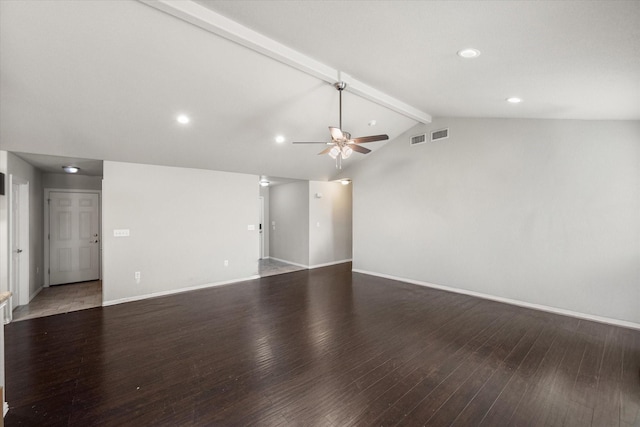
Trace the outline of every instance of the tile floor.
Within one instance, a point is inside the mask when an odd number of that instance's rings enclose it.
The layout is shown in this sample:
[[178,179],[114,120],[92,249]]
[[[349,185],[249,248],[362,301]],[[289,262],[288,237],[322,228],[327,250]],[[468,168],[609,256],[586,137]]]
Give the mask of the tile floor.
[[264,277],[276,275],[296,271],[305,270],[306,268],[267,258],[259,260],[259,276]]
[[13,312],[13,321],[17,321],[63,313],[102,306],[102,285],[101,281],[92,281],[62,285],[57,285],[43,288],[40,292],[28,305],[18,306]]
[[[102,281],[93,281],[80,283],[52,286],[44,289],[27,305],[17,307],[13,312],[13,321],[17,321],[63,313],[102,306]],[[272,259],[261,259],[259,263],[259,276],[264,277],[287,273],[295,271],[305,270],[305,268]]]

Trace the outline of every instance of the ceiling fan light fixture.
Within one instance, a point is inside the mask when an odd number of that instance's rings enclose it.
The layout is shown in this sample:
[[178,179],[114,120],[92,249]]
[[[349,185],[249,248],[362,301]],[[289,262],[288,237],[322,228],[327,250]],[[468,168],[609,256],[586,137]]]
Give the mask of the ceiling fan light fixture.
[[[388,135],[374,135],[362,137],[352,138],[350,132],[342,130],[342,91],[346,88],[346,83],[342,82],[338,82],[333,85],[339,92],[339,127],[329,126],[331,141],[326,143],[322,142],[292,142],[295,144],[317,143],[329,145],[333,147],[328,147],[317,154],[321,155],[328,154],[332,159],[336,160],[336,168],[341,168],[341,160],[349,158],[354,151],[362,154],[366,154],[372,151],[359,144],[388,140]],[[376,120],[371,120],[368,124],[373,127],[376,123]]]
[[344,146],[342,149],[342,157],[343,159],[347,159],[353,153],[353,149],[348,146]]

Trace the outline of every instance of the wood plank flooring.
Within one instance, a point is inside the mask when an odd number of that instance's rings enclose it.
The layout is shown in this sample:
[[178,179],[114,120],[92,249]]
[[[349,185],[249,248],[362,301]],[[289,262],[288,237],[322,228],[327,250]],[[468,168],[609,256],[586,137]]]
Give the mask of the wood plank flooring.
[[460,426],[640,426],[640,331],[615,327],[426,288],[351,272],[350,263],[170,296],[22,321],[6,325],[6,395],[11,408],[5,419],[6,426],[183,426],[236,425],[379,426],[409,425]]

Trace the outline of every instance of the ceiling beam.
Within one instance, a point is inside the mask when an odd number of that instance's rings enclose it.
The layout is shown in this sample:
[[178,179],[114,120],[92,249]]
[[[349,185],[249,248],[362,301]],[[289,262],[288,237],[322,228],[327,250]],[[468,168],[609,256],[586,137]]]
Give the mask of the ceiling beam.
[[431,116],[356,79],[259,33],[203,6],[192,1],[178,0],[139,0],[140,2],[197,26],[205,30],[269,57],[331,84],[341,81],[347,82],[347,90],[405,116],[422,123],[431,123]]

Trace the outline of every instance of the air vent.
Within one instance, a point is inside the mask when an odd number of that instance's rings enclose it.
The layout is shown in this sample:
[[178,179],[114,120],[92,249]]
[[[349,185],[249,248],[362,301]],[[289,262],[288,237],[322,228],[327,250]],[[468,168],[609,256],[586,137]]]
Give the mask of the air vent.
[[449,130],[450,129],[446,128],[444,129],[438,130],[431,132],[431,141],[435,141],[443,139],[447,139],[449,136]]
[[426,134],[419,134],[421,135],[416,135],[411,137],[410,140],[410,145],[414,145],[421,144],[427,142],[427,139]]

